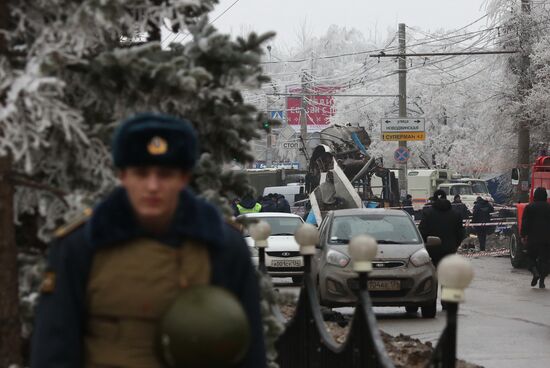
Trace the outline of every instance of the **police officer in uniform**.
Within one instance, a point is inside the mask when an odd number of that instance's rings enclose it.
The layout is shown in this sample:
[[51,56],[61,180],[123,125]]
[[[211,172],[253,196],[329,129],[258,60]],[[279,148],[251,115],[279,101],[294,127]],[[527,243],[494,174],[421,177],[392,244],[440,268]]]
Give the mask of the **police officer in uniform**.
[[219,212],[211,205],[196,196],[187,188],[199,153],[196,133],[187,121],[159,114],[142,114],[128,119],[119,126],[113,139],[113,157],[121,184],[82,219],[61,229],[51,247],[37,311],[31,357],[31,367],[41,368],[66,367],[112,367],[153,368],[161,366],[153,349],[156,327],[163,313],[180,291],[196,285],[216,285],[228,290],[239,300],[248,318],[251,344],[238,367],[265,367],[266,363],[260,312],[258,283],[248,249],[240,233],[224,222]]
[[258,213],[262,211],[262,205],[255,200],[252,195],[253,194],[248,193],[250,194],[245,195],[240,202],[236,204],[236,208],[235,215],[236,216],[243,214],[252,213]]

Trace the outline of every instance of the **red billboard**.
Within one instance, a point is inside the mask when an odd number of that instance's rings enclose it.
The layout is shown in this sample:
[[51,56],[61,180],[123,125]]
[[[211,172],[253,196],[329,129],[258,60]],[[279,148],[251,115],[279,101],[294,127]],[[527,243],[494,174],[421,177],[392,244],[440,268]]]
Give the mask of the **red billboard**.
[[[307,128],[308,132],[314,132],[319,131],[327,127],[330,123],[330,119],[334,114],[334,98],[332,95],[340,89],[340,87],[328,86],[316,86],[311,88],[307,91],[305,103],[307,112],[306,114]],[[286,109],[288,125],[298,131],[300,130],[300,119],[302,111],[302,97],[292,97],[288,96],[286,100]],[[293,94],[301,95],[302,91],[301,87],[288,87],[288,93]]]

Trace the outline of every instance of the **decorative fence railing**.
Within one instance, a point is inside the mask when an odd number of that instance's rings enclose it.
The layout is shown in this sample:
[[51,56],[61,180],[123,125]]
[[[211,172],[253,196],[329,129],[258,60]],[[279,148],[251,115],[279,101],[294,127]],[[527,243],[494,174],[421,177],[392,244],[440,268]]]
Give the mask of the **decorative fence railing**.
[[[276,343],[278,355],[277,361],[281,368],[369,368],[374,367],[395,368],[387,353],[379,330],[368,290],[368,276],[372,268],[371,261],[377,253],[377,242],[372,238],[364,235],[352,239],[349,245],[354,270],[359,276],[359,288],[356,305],[349,332],[344,343],[337,343],[327,330],[323,317],[317,294],[316,284],[312,276],[312,257],[315,253],[318,236],[317,230],[314,226],[306,224],[301,227],[295,235],[304,259],[304,277],[294,316],[286,322],[285,330]],[[449,368],[456,366],[456,341],[458,305],[463,300],[464,290],[468,285],[473,275],[471,266],[467,260],[455,254],[442,260],[438,268],[438,275],[442,288],[442,300],[447,303],[447,322],[426,368]],[[266,223],[260,222],[251,227],[250,232],[256,243],[258,249],[260,270],[265,271],[265,250],[270,230]],[[276,306],[275,314],[281,315]]]

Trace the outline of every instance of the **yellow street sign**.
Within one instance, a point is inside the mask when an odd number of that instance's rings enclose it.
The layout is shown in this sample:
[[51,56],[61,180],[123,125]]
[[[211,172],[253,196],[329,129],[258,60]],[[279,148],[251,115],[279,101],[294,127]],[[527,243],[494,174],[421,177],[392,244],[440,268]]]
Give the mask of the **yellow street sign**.
[[384,132],[383,134],[382,132],[382,139],[385,141],[418,141],[425,140],[425,132],[402,132],[388,133]]

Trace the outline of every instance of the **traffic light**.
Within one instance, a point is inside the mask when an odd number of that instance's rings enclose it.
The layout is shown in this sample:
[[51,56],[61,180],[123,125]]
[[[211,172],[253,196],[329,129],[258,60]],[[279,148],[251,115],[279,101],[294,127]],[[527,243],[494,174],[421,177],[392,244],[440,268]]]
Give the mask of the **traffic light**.
[[264,120],[263,127],[265,130],[269,130],[270,128],[270,123],[267,119],[265,122]]

